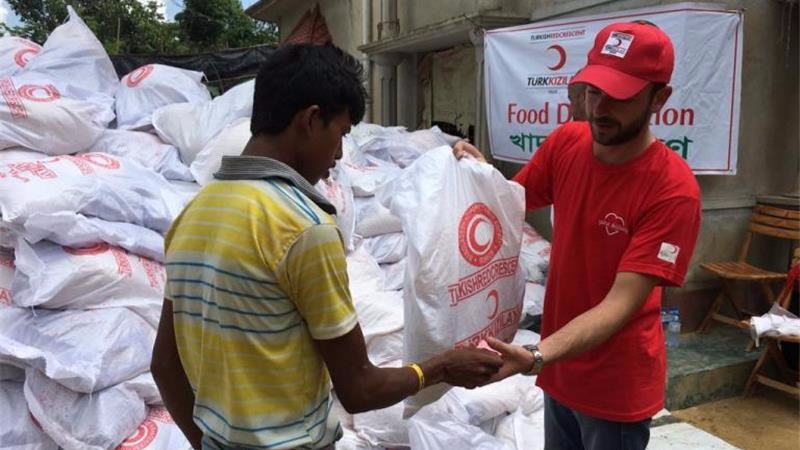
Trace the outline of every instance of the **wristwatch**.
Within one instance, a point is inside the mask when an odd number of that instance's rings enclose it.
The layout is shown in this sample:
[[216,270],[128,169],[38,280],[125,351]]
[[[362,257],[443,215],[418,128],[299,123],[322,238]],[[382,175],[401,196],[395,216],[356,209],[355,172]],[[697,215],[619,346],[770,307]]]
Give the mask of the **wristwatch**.
[[522,347],[533,355],[533,363],[529,371],[523,373],[523,375],[527,375],[530,376],[538,374],[542,368],[544,364],[544,359],[542,354],[539,350],[538,345],[523,345]]

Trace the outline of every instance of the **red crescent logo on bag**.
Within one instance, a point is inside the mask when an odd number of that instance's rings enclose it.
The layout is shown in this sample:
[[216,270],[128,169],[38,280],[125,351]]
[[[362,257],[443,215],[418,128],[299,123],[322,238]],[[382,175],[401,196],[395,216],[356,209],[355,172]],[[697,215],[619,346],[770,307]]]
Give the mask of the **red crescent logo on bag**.
[[128,87],[133,88],[138,85],[152,73],[154,69],[154,65],[145,65],[135,70],[128,75],[127,76],[126,83]]
[[17,66],[21,68],[24,68],[32,57],[40,52],[40,48],[29,47],[20,50],[16,52],[14,56],[14,60]]
[[486,302],[492,300],[494,303],[494,307],[492,313],[486,318],[493,320],[497,315],[499,311],[499,294],[497,290],[491,290],[486,298]]
[[154,441],[157,435],[158,431],[156,424],[149,419],[145,419],[145,421],[141,424],[133,435],[129,437],[118,446],[115,450],[141,450],[145,448]]
[[112,170],[120,168],[120,162],[113,158],[103,154],[95,153],[86,153],[84,154],[76,155],[76,158],[79,158],[99,167]]
[[77,256],[94,255],[100,254],[105,252],[110,249],[110,245],[106,243],[101,243],[88,247],[79,248],[67,247],[62,247],[65,252],[69,254]]
[[459,226],[459,249],[461,254],[467,262],[474,266],[481,267],[490,262],[502,247],[503,234],[502,227],[498,218],[485,203],[475,203],[466,209]]
[[23,85],[18,88],[18,92],[21,97],[27,100],[37,102],[51,102],[60,99],[61,95],[55,86],[49,84],[44,86],[39,85],[27,84],[28,85]]

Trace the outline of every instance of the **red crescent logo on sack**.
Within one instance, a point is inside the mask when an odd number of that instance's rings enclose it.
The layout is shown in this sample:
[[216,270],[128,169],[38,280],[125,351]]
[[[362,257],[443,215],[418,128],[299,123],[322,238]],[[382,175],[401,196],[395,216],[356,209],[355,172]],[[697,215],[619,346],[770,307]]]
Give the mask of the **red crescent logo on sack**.
[[173,424],[175,423],[168,411],[162,407],[152,407],[147,417],[155,422],[161,422],[167,424]]
[[493,320],[497,315],[499,311],[499,294],[496,289],[489,292],[487,298],[486,296],[486,301],[494,300],[494,307],[492,313],[488,316],[488,319]]
[[86,153],[84,154],[76,155],[76,157],[86,161],[94,165],[102,168],[114,170],[120,168],[120,162],[113,158],[103,154],[95,153]]
[[110,249],[110,245],[106,243],[100,243],[89,247],[77,248],[64,246],[63,249],[66,253],[77,256],[94,255],[100,254],[105,252]]
[[145,65],[135,70],[126,76],[126,83],[128,87],[133,88],[138,85],[152,73],[154,69],[154,65]]
[[149,419],[145,419],[145,421],[141,424],[133,435],[129,437],[118,446],[115,450],[141,450],[145,448],[154,441],[157,435],[158,431],[156,424]]
[[44,86],[39,85],[27,84],[28,85],[23,85],[18,88],[18,92],[21,97],[30,101],[39,102],[51,102],[60,99],[61,95],[55,86],[49,84]]
[[40,52],[40,48],[29,47],[20,50],[16,52],[14,56],[14,60],[17,66],[21,68],[24,68],[32,57]]
[[485,203],[473,203],[464,213],[459,225],[459,249],[461,254],[467,262],[474,266],[481,267],[489,263],[502,247],[503,234],[502,227],[498,218]]

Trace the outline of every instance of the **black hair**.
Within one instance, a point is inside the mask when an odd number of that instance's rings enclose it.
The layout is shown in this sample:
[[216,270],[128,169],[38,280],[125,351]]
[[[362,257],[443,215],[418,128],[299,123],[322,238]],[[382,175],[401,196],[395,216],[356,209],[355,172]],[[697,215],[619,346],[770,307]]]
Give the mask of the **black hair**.
[[251,125],[251,132],[254,137],[260,134],[278,134],[286,129],[297,112],[312,105],[319,105],[323,122],[327,125],[333,117],[347,110],[353,125],[361,121],[364,115],[366,94],[363,84],[363,67],[353,56],[332,45],[297,44],[284,46],[276,50],[260,68],[256,78]]

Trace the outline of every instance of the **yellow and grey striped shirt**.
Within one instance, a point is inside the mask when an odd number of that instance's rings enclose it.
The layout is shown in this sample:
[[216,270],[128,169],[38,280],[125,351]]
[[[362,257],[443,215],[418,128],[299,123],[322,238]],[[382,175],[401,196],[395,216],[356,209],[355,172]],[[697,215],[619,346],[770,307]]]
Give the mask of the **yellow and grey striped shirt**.
[[[225,159],[220,174],[227,172],[228,180],[218,180],[205,187],[178,217],[166,238],[167,277],[166,298],[172,301],[175,332],[180,358],[195,395],[194,421],[218,446],[269,449],[320,448],[332,443],[340,432],[337,421],[330,419],[330,378],[313,341],[337,338],[351,331],[358,322],[350,296],[343,245],[333,218],[313,201],[309,183],[293,181],[300,177],[286,165],[265,158],[239,157]],[[257,177],[277,171],[289,172],[291,177]],[[237,177],[236,167],[241,167],[249,165],[244,177]]]

